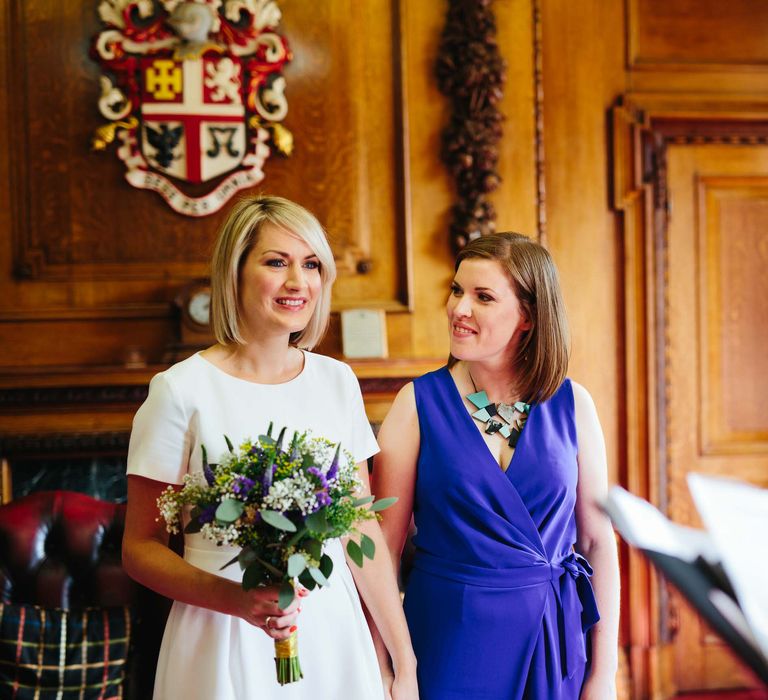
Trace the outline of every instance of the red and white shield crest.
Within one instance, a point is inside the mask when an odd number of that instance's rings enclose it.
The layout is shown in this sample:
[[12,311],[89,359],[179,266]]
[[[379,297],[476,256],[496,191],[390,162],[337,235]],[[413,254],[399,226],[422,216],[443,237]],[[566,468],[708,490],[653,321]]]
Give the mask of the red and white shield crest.
[[239,60],[225,57],[182,61],[166,59],[143,59],[142,64],[141,144],[144,157],[158,170],[181,180],[193,183],[206,182],[239,166],[245,154],[246,146],[245,109],[241,94],[241,65]]
[[93,145],[101,149],[117,137],[122,143],[117,153],[127,166],[126,179],[136,187],[155,190],[178,212],[198,217],[215,212],[238,190],[258,184],[265,176],[261,168],[273,147],[288,156],[292,147],[292,136],[280,123],[287,112],[281,67],[292,58],[285,42],[268,23],[276,24],[280,16],[273,0],[254,5],[236,0],[162,0],[156,4],[133,0],[101,0],[98,12],[109,26],[95,38],[93,54],[105,70],[99,109],[111,122],[98,130]]

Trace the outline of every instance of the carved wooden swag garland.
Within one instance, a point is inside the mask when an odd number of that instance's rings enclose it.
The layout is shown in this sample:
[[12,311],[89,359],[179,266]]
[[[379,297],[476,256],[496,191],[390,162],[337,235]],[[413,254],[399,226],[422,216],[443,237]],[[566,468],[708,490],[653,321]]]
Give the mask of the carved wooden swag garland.
[[501,179],[496,169],[498,158],[498,143],[502,134],[502,115],[496,108],[503,95],[507,67],[497,46],[495,17],[490,7],[492,0],[450,0],[446,23],[441,38],[436,68],[438,87],[450,100],[452,110],[449,124],[443,132],[441,157],[455,179],[458,201],[453,207],[450,228],[451,241],[455,251],[462,248],[471,240],[495,230],[495,209],[486,196],[498,187]]

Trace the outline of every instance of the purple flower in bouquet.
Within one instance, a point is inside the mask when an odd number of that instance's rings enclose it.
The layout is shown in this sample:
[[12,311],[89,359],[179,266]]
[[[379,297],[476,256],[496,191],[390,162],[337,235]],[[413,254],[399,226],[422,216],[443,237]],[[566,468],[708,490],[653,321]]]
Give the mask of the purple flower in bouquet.
[[201,509],[198,519],[201,524],[210,523],[214,521],[217,506],[218,505],[214,504]]
[[269,490],[272,484],[273,480],[277,467],[277,465],[273,463],[266,468],[262,477],[262,493],[266,494]]
[[255,481],[254,480],[244,476],[237,476],[233,482],[232,490],[235,495],[242,497],[247,497],[253,489],[255,485]]
[[338,474],[339,468],[339,461],[341,444],[338,444],[332,461],[327,471],[326,476],[328,481],[335,479]]
[[331,504],[332,500],[328,492],[328,480],[321,470],[315,467],[311,467],[307,469],[307,474],[313,476],[318,484],[319,488],[315,493],[317,501],[317,506],[314,511],[319,510]]

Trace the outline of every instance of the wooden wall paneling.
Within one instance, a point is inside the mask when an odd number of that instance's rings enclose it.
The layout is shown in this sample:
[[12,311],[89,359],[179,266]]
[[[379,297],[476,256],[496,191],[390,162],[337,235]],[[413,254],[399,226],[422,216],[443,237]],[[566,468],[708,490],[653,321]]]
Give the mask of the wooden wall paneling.
[[[623,382],[624,396],[623,409],[620,414],[620,432],[624,436],[623,455],[618,481],[631,492],[658,505],[657,437],[656,430],[657,403],[656,386],[656,312],[653,302],[655,295],[655,242],[652,233],[655,213],[653,188],[646,180],[643,141],[648,128],[641,113],[620,102],[612,111],[612,206],[618,214],[619,234],[622,249],[624,286],[621,294],[624,338]],[[622,590],[622,642],[628,659],[632,698],[655,697],[661,682],[658,627],[653,623],[659,615],[658,584],[651,566],[639,553],[622,544],[621,551]]]
[[[704,367],[718,353],[712,353],[712,322],[725,316],[714,313],[709,298],[718,285],[711,285],[713,260],[711,225],[699,206],[698,223],[694,222],[696,173],[707,161],[687,165],[683,179],[667,166],[673,152],[678,171],[682,152],[690,160],[696,149],[712,149],[717,142],[728,146],[718,168],[710,163],[706,183],[718,183],[723,169],[733,171],[730,185],[740,192],[742,203],[758,199],[760,204],[750,209],[753,249],[759,246],[761,227],[753,216],[763,208],[759,189],[747,195],[744,174],[764,161],[748,161],[746,153],[766,140],[768,125],[751,104],[743,104],[741,113],[732,100],[724,100],[712,110],[712,96],[699,96],[699,114],[695,113],[696,99],[682,100],[681,112],[674,114],[671,96],[630,95],[614,111],[614,205],[619,211],[625,247],[627,330],[627,415],[630,422],[634,397],[642,403],[642,389],[634,390],[645,382],[649,399],[646,431],[627,428],[628,479],[642,492],[644,482],[649,490],[648,497],[676,520],[696,524],[684,480],[685,471],[702,462],[700,425],[691,426],[691,421],[706,421],[716,397],[704,401],[695,398],[696,385],[703,385],[706,377],[689,376],[693,367]],[[652,697],[669,697],[677,688],[731,687],[736,683],[750,683],[741,670],[736,672],[721,643],[689,613],[675,592],[667,605],[666,587],[635,580],[629,558],[631,641],[643,632],[640,604],[647,598],[650,648],[647,690]],[[642,304],[646,303],[645,348],[649,361],[646,366],[632,358],[632,304]],[[760,482],[766,467],[740,468],[732,460],[719,470]],[[651,206],[639,217],[634,200],[625,196],[630,175]],[[632,285],[638,252],[645,256],[646,285]],[[645,231],[646,246],[630,245],[635,223]],[[697,226],[703,241],[691,250],[690,234]],[[642,452],[647,449],[648,475],[632,474],[635,468],[643,469]],[[681,327],[681,318],[689,324],[701,318],[701,338],[694,327]],[[727,245],[738,251],[744,247],[730,235]],[[702,270],[697,278],[692,262],[699,259]],[[697,346],[704,361],[691,361]],[[723,375],[723,366],[705,373]],[[635,687],[636,697],[646,697],[642,688]],[[699,182],[700,202],[707,201]],[[719,345],[723,346],[722,333],[715,333]],[[729,277],[718,273],[719,284]],[[689,646],[681,653],[680,640]],[[699,313],[691,314],[691,301]],[[641,354],[643,337],[637,336]],[[716,468],[710,457],[708,470]],[[679,182],[688,183],[682,192]]]
[[[4,6],[2,59],[10,89],[3,91],[0,112],[14,123],[13,151],[7,161],[10,220],[1,230],[13,241],[8,268],[0,277],[0,320],[2,332],[44,350],[44,343],[24,334],[33,330],[25,319],[57,321],[50,330],[67,334],[66,321],[79,313],[124,320],[124,343],[132,344],[132,319],[143,317],[154,325],[145,353],[150,363],[163,357],[161,335],[171,342],[173,333],[171,301],[185,281],[205,275],[213,237],[224,212],[200,220],[175,215],[156,194],[131,188],[123,179],[123,166],[113,151],[97,154],[88,152],[89,137],[101,123],[95,103],[98,93],[99,67],[87,57],[90,40],[99,27],[95,1],[87,0],[65,6],[48,0],[12,1]],[[400,313],[413,310],[408,115],[404,74],[409,70],[400,0],[381,0],[363,4],[342,0],[316,4],[284,0],[282,29],[294,49],[295,59],[287,68],[289,112],[286,124],[296,135],[296,150],[292,159],[270,158],[265,166],[266,180],[256,189],[295,198],[316,213],[326,226],[339,257],[340,276],[335,289],[335,310],[362,305]],[[100,347],[95,335],[89,352],[81,356],[35,353],[34,361],[47,365],[68,361],[120,364],[121,357],[109,343]],[[415,323],[408,316],[391,320],[392,354],[409,355]],[[18,353],[6,345],[0,352],[0,366],[20,364]],[[323,350],[340,354],[339,334],[331,334]]]
[[626,48],[626,61],[629,69],[627,89],[636,92],[664,91],[674,96],[683,96],[687,93],[713,93],[720,96],[737,95],[743,99],[766,90],[768,83],[768,53],[764,39],[768,23],[768,10],[764,3],[742,0],[725,3],[714,0],[699,2],[692,0],[627,0],[628,22]]
[[628,62],[633,69],[660,66],[675,69],[709,70],[713,67],[768,67],[768,48],[764,40],[768,27],[768,5],[750,0],[733,0],[725,4],[719,0],[628,0],[629,14]]
[[698,221],[699,313],[700,382],[701,412],[699,446],[702,456],[768,455],[768,366],[765,349],[768,338],[768,279],[764,274],[768,261],[768,177],[702,176],[697,178]]
[[499,105],[504,120],[502,124],[503,136],[499,146],[498,172],[501,178],[501,185],[490,197],[497,211],[497,231],[511,230],[537,237],[539,213],[543,214],[543,206],[538,208],[539,196],[536,188],[544,183],[543,158],[537,159],[537,134],[542,137],[543,113],[536,114],[537,89],[540,97],[539,104],[543,110],[543,77],[541,73],[541,63],[543,48],[541,40],[542,30],[541,14],[538,0],[528,2],[494,2],[493,7],[497,23],[497,38],[500,50],[507,66],[507,75],[504,95]]
[[413,313],[409,316],[398,314],[388,314],[388,330],[391,356],[432,357],[448,357],[448,325],[444,310],[452,275],[452,256],[448,242],[448,216],[453,197],[449,177],[439,158],[441,131],[448,117],[447,102],[437,89],[434,74],[439,36],[444,24],[446,6],[442,3],[423,3],[401,2],[401,20],[404,31],[404,53],[403,88],[408,116],[408,138],[405,151],[410,173],[410,205],[412,228],[413,277]]
[[[215,224],[222,216],[197,221],[172,214],[157,196],[122,184],[113,188],[103,188],[105,172],[123,167],[111,153],[94,155],[84,147],[95,126],[94,88],[98,83],[98,67],[86,57],[89,39],[97,30],[95,6],[85,1],[64,11],[61,5],[44,0],[18,5],[17,26],[12,28],[14,64],[29,67],[26,79],[19,79],[12,110],[24,114],[30,131],[17,165],[19,183],[33,207],[18,215],[18,272],[33,278],[139,277],[204,273]],[[394,61],[400,31],[393,26],[398,3],[390,0],[362,4],[334,1],[312,11],[285,12],[286,34],[297,38],[296,59],[285,72],[291,89],[292,125],[297,137],[297,156],[283,163],[260,189],[283,191],[313,208],[337,240],[340,268],[356,281],[359,262],[370,263],[374,236],[388,244],[375,263],[394,275],[394,71],[399,74],[399,61]],[[389,291],[383,302],[408,303],[399,297],[393,283],[382,275],[371,288],[353,289],[351,294],[376,301],[376,296]],[[57,23],[61,30],[49,36],[45,33]],[[400,285],[400,297],[407,297],[407,285]]]
[[[746,480],[763,487],[768,486],[768,450],[756,443],[756,434],[739,434],[738,414],[728,415],[737,403],[745,403],[740,415],[749,415],[761,407],[761,399],[749,406],[751,393],[738,391],[751,383],[759,386],[762,357],[755,357],[751,337],[764,335],[768,308],[757,300],[761,284],[760,242],[768,222],[765,192],[760,193],[757,179],[768,180],[768,146],[734,144],[725,130],[718,139],[714,133],[708,145],[677,139],[668,145],[668,187],[674,206],[669,228],[669,369],[667,379],[669,395],[668,493],[670,518],[685,524],[700,525],[688,491],[685,477],[692,471]],[[756,683],[733,658],[726,646],[685,605],[679,605],[680,629],[674,641],[678,662],[676,677],[682,690],[734,688]],[[728,446],[709,450],[701,441],[708,433],[712,411],[727,431],[732,429]],[[756,180],[750,192],[743,184],[745,174]],[[737,263],[741,280],[729,279]]]
[[[12,255],[10,235],[12,224],[10,201],[12,197],[11,193],[12,181],[11,175],[12,159],[12,146],[18,138],[15,131],[10,128],[17,121],[7,108],[8,97],[11,87],[12,71],[17,71],[18,67],[6,51],[0,50],[0,155],[0,174],[0,279],[9,275],[12,267]],[[0,2],[0,46],[8,46],[10,42],[9,29],[12,24],[12,3]],[[3,328],[0,324],[0,335]],[[0,340],[6,340],[1,335]]]

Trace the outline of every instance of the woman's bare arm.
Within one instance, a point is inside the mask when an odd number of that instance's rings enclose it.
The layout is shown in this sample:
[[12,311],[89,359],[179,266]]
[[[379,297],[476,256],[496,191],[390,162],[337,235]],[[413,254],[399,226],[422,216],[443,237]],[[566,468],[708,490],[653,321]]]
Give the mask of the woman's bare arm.
[[619,590],[620,584],[616,541],[610,521],[600,507],[607,493],[608,483],[607,462],[604,438],[594,403],[590,395],[582,386],[573,383],[578,441],[578,461],[579,471],[576,507],[577,533],[577,550],[589,560],[594,571],[592,582],[601,619],[592,630],[592,670],[582,697],[615,697],[615,678],[618,662]]

